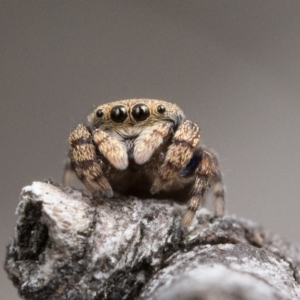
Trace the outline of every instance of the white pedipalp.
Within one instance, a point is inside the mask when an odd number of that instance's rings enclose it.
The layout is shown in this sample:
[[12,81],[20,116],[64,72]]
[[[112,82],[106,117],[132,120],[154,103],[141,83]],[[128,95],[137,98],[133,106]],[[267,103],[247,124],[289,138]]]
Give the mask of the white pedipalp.
[[156,149],[163,143],[164,139],[169,133],[171,129],[172,125],[171,123],[158,123],[153,126],[145,128],[140,134],[135,141],[135,144],[133,153],[134,159],[136,163],[141,165],[147,162],[151,157]]

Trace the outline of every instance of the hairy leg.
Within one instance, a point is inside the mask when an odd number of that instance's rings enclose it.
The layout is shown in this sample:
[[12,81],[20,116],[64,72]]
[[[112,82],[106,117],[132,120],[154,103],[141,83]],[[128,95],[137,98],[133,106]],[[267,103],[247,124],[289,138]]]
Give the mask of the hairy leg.
[[68,155],[68,159],[65,161],[64,166],[63,172],[62,175],[62,185],[65,186],[69,186],[73,184],[74,178],[76,174],[75,173],[74,168],[72,168],[71,164],[71,160],[70,158],[72,154],[71,155],[72,150],[71,150]]
[[214,213],[216,216],[220,216],[224,214],[225,206],[224,186],[222,180],[222,175],[220,171],[218,162],[217,158],[215,154],[212,150],[208,149],[202,148],[202,157],[198,167],[195,172],[196,177],[194,186],[191,193],[193,195],[189,201],[188,208],[186,212],[182,221],[182,226],[189,226],[197,210],[203,205],[204,201],[205,193],[211,188],[213,189],[214,199]]
[[92,141],[92,137],[90,132],[88,128],[83,124],[79,124],[70,134],[69,139],[69,143],[71,147],[70,155],[71,165],[72,168],[75,172],[78,177],[87,188],[92,192],[99,191],[105,195],[111,197],[113,194],[112,188],[107,180],[104,175],[100,165],[97,161],[96,149]]
[[193,154],[194,149],[198,143],[200,138],[200,131],[198,126],[194,123],[190,121],[186,120],[180,125],[175,134],[171,145],[170,145],[166,154],[165,160],[160,169],[158,177],[154,181],[150,192],[154,194],[163,188],[166,183],[171,180],[178,175],[183,168],[188,164]]

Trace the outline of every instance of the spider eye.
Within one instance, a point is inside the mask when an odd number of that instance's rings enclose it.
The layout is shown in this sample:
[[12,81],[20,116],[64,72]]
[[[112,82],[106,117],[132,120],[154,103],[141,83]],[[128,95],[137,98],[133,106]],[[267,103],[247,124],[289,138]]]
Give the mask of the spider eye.
[[121,105],[117,105],[112,108],[110,116],[113,121],[118,123],[122,123],[126,120],[127,116],[127,112],[125,107]]
[[158,113],[163,114],[166,110],[166,109],[164,105],[158,105],[157,110]]
[[144,104],[136,104],[132,109],[132,114],[133,118],[137,121],[142,121],[146,119],[150,116],[150,112],[148,107]]
[[98,118],[102,118],[104,114],[102,109],[98,109],[100,110],[97,110],[96,115]]

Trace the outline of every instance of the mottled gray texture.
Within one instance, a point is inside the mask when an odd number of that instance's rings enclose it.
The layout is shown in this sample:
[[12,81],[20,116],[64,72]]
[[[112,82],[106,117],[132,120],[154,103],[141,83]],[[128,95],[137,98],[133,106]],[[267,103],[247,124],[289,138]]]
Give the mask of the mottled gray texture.
[[181,228],[180,223],[185,207],[167,200],[144,199],[116,197],[112,199],[92,198],[89,193],[69,188],[61,188],[50,183],[33,182],[32,186],[24,187],[17,211],[19,216],[16,231],[16,235],[8,249],[6,268],[10,278],[24,298],[32,300],[51,299],[177,299],[221,299],[242,299],[249,300],[272,299],[300,299],[299,271],[300,259],[299,250],[281,239],[249,221],[239,219],[233,216],[214,218],[205,210],[198,211],[196,217],[189,228]]

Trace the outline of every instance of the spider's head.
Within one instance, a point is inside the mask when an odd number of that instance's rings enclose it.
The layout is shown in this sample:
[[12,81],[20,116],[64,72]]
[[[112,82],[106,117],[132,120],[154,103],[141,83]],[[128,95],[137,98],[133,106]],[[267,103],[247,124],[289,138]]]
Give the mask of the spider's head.
[[175,104],[160,100],[146,99],[130,99],[128,100],[122,100],[102,105],[98,107],[89,115],[88,119],[94,129],[99,128],[104,131],[115,132],[121,135],[136,136],[144,129],[154,125],[159,122],[168,122],[173,123],[174,128],[178,127],[184,119],[184,112]]

